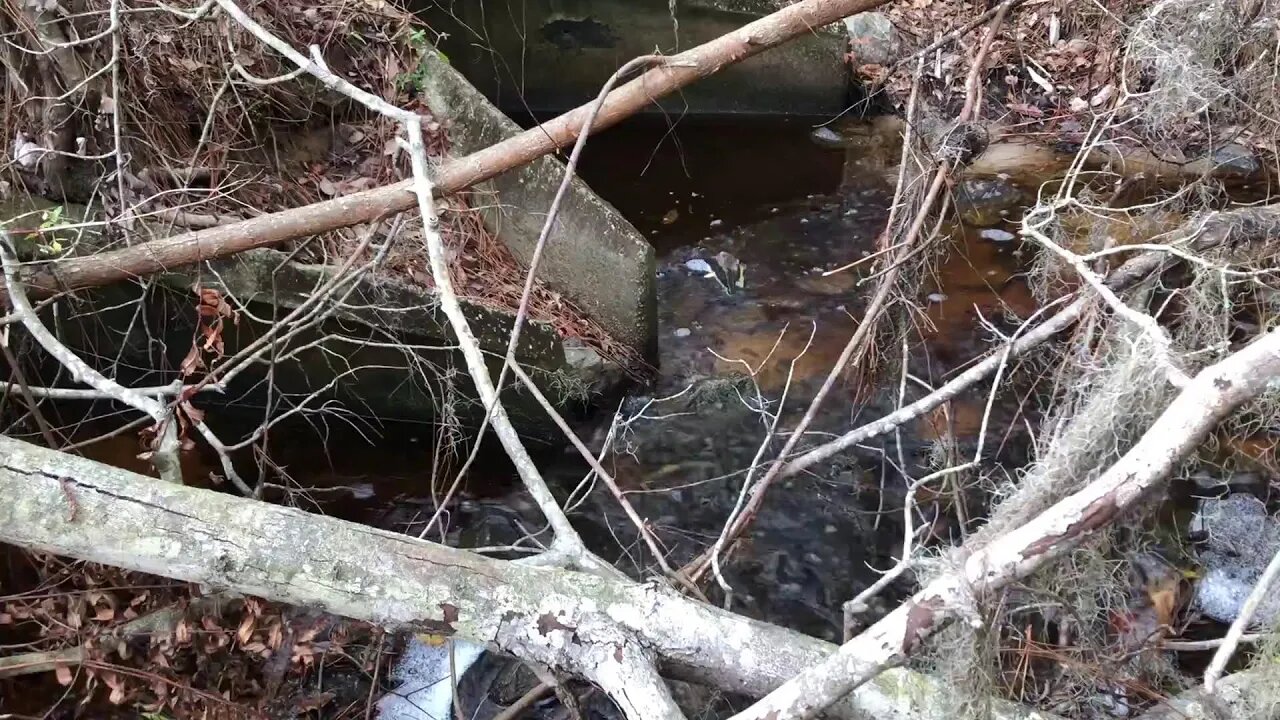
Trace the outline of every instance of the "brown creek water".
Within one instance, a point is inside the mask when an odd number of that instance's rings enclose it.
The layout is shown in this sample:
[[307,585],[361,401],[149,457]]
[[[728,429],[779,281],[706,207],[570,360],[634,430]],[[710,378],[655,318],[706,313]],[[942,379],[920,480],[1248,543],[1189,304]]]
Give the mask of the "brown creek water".
[[[825,272],[869,255],[886,218],[892,190],[883,169],[894,160],[872,150],[846,164],[846,152],[816,144],[804,120],[755,124],[736,119],[732,123],[643,121],[624,124],[590,140],[579,172],[652,242],[658,254],[660,376],[652,387],[634,392],[617,409],[624,422],[605,461],[677,565],[715,541],[765,435],[757,390],[771,413],[787,388],[780,429],[795,424],[859,322],[870,264],[827,276]],[[892,436],[856,450],[814,473],[777,486],[724,576],[735,587],[734,609],[833,640],[840,634],[839,604],[891,566],[900,540],[903,473],[918,475],[941,439],[964,449],[976,437],[985,387],[904,430],[901,469]],[[432,427],[353,428],[332,421],[313,432],[272,435],[269,499],[288,500],[312,510],[415,534],[421,532],[458,463],[434,451]],[[954,231],[949,256],[919,293],[922,340],[912,343],[910,371],[925,383],[935,384],[987,346],[977,315],[1006,326],[1005,311],[1026,318],[1035,305],[1018,274],[1017,242],[989,242],[974,227]],[[470,547],[506,544],[542,525],[494,442],[446,512],[447,530],[428,537]],[[652,571],[653,560],[602,483],[583,484],[587,466],[570,451],[536,449],[536,460],[563,497],[571,497],[572,518],[594,549],[637,576]],[[825,404],[812,431],[816,440],[872,419],[894,407],[896,379],[865,392],[842,380]],[[146,473],[135,439],[127,433],[84,449],[92,457]],[[690,268],[690,260],[712,262],[723,252],[741,262],[742,287],[731,290]],[[598,445],[609,429],[613,406],[579,422],[578,432]],[[217,469],[211,458],[192,452],[188,477],[206,477]],[[1020,462],[1020,442],[999,443],[988,459]],[[1018,428],[1012,403],[996,412],[996,426]],[[944,536],[956,529],[931,512],[921,518]],[[220,420],[256,424],[261,416],[246,408],[246,417]],[[253,457],[244,457],[246,477],[260,477]],[[925,392],[913,383],[907,402]]]

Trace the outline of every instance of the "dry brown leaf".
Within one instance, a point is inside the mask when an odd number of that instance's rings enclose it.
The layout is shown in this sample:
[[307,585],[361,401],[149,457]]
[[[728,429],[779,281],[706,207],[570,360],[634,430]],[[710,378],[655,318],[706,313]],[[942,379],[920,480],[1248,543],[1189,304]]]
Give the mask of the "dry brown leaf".
[[198,347],[193,345],[180,365],[180,373],[185,377],[189,377],[197,371],[206,368]]
[[251,614],[247,614],[242,620],[238,627],[236,635],[238,640],[242,645],[248,642],[252,637],[256,624],[256,618]]
[[60,686],[69,686],[73,680],[73,676],[70,667],[60,664],[55,666],[55,677]]
[[1178,590],[1177,585],[1153,588],[1150,594],[1150,599],[1160,625],[1173,626],[1178,603]]

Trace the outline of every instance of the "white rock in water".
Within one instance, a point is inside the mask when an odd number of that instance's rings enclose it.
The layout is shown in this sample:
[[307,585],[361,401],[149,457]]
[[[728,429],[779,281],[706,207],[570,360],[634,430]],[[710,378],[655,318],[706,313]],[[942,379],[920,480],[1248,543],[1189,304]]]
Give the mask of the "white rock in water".
[[700,274],[704,276],[714,276],[714,272],[711,266],[706,260],[699,258],[695,258],[685,262],[685,267],[692,272]]
[[387,693],[377,704],[379,720],[448,720],[453,714],[453,702],[452,691],[455,683],[450,679],[450,647],[452,646],[455,668],[460,678],[479,658],[485,650],[482,646],[460,641],[451,641],[435,646],[422,642],[415,636],[410,639],[401,658],[393,670],[392,678],[399,683],[395,690]]
[[1011,242],[1017,237],[1013,234],[1003,230],[995,228],[989,228],[981,231],[980,236],[985,239],[995,242]]
[[687,337],[691,335],[691,329],[682,327],[677,329],[673,333],[675,337],[679,338],[683,338]]
[[820,145],[829,146],[838,146],[846,140],[840,134],[826,126],[822,126],[813,130],[810,134],[811,139]]

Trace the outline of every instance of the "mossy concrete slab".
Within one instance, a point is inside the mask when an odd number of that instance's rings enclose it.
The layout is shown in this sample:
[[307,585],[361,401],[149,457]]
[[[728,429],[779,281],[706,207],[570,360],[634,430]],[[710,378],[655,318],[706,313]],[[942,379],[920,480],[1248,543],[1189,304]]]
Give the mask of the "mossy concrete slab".
[[[456,345],[456,339],[432,290],[376,273],[364,273],[331,296],[340,302],[318,305],[324,317],[293,333],[297,325],[281,326],[277,347],[239,374],[223,394],[202,394],[196,403],[204,407],[260,408],[272,401],[282,413],[304,398],[309,409],[327,408],[330,416],[362,417],[364,422],[453,423],[467,430],[478,426],[484,412]],[[224,357],[234,357],[336,278],[337,266],[300,263],[284,252],[261,249],[156,276],[150,286],[130,282],[74,293],[42,311],[43,319],[81,359],[128,387],[166,385],[180,376],[181,364],[199,335],[195,288],[220,290],[236,313],[223,327]],[[577,342],[566,345],[549,323],[528,321],[515,356],[561,412],[571,415],[584,408],[593,394],[611,390],[619,380],[617,369]],[[514,318],[510,312],[463,300],[463,310],[496,378]],[[502,397],[515,426],[527,439],[557,444],[562,438],[532,397],[510,380]],[[0,218],[23,218],[13,226],[39,227],[42,212],[59,206],[39,200],[0,204]],[[60,231],[61,253],[90,254],[103,243],[94,226],[82,232]],[[24,262],[50,260],[50,235],[11,234]],[[59,376],[53,361],[38,352],[30,358],[44,369],[38,376],[43,384]],[[68,205],[60,211],[64,223],[94,219],[85,207]],[[163,234],[165,229],[142,226],[139,233]]]
[[[538,278],[553,290],[562,294],[618,341],[632,347],[648,360],[656,358],[656,327],[655,265],[653,248],[617,210],[575,177],[563,200],[539,266]],[[566,168],[554,157],[544,157],[528,165],[503,174],[475,189],[491,195],[493,201],[479,203],[488,228],[526,267]],[[521,128],[484,97],[439,52],[427,51],[419,71],[421,96],[440,121],[447,122],[452,154],[461,156],[483,149],[521,132]]]

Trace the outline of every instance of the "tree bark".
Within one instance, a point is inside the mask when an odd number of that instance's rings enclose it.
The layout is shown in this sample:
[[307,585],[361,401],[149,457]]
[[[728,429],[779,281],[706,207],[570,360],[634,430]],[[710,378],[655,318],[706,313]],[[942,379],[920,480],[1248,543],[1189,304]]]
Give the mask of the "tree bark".
[[[494,560],[409,537],[231,495],[170,484],[0,436],[0,541],[327,611],[400,629],[451,636],[588,677],[634,676],[633,659],[653,655],[665,674],[756,697],[763,696],[806,667],[816,666],[836,652],[835,645],[693,601],[661,585],[622,582],[589,574]],[[926,676],[899,670],[876,679],[831,708],[835,716],[865,720],[909,720],[928,708],[945,707],[947,693]],[[1004,703],[994,717],[1007,720],[1046,716]]]
[[[34,299],[65,291],[96,287],[358,224],[368,223],[414,207],[416,202],[410,181],[406,181],[236,223],[182,234],[88,257],[72,258],[29,269],[20,277]],[[803,0],[700,46],[674,56],[608,94],[592,127],[594,131],[605,129],[643,109],[648,103],[738,62],[841,19],[878,6],[887,0]],[[435,179],[437,194],[454,193],[524,165],[573,142],[590,114],[590,105],[583,105],[550,121],[469,156],[444,163]],[[7,294],[0,294],[0,303],[8,305]]]

